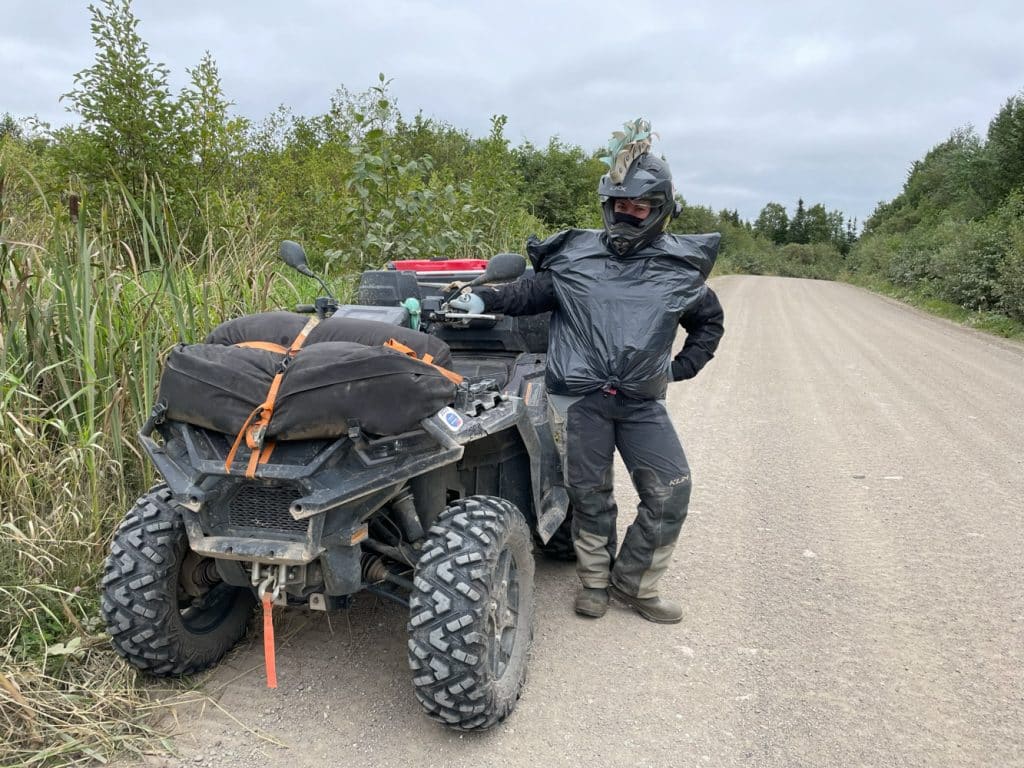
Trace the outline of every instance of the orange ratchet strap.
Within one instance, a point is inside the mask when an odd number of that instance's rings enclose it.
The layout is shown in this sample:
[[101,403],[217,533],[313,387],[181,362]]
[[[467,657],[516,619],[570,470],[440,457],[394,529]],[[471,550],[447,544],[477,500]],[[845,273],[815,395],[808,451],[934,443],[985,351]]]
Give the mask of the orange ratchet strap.
[[248,478],[253,478],[257,467],[268,461],[273,450],[273,441],[268,441],[264,447],[264,436],[274,411],[274,406],[285,372],[290,361],[301,349],[311,331],[319,321],[317,317],[312,317],[292,342],[291,346],[286,350],[279,345],[262,342],[245,342],[235,346],[241,346],[285,353],[278,371],[274,376],[265,401],[251,412],[239,432],[225,462],[225,471],[229,473],[236,454],[244,438],[251,452],[245,475]]
[[264,592],[261,598],[263,613],[264,650],[267,687],[273,689],[277,689],[275,641],[272,614],[272,596],[270,592]]
[[273,352],[279,354],[287,354],[289,350],[282,345],[270,342],[256,341],[247,341],[234,344],[233,346],[244,348],[253,348]]
[[413,349],[393,338],[386,341],[383,346],[393,349],[428,365],[436,369],[449,380],[456,384],[463,382],[463,377],[457,373],[433,363],[433,356],[426,352],[422,357],[418,357]]

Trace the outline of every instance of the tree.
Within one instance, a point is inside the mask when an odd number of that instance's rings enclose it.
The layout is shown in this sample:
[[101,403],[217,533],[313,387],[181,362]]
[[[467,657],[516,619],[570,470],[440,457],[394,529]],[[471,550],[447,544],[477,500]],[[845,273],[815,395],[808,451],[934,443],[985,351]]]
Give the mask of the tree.
[[467,203],[486,214],[481,222],[486,224],[487,237],[495,235],[503,223],[514,218],[523,207],[521,180],[516,168],[504,131],[507,121],[507,115],[494,115],[491,119],[491,129],[488,137],[474,141],[471,151],[473,166],[469,180],[471,193]]
[[775,202],[769,202],[762,209],[754,225],[755,232],[777,245],[783,245],[787,240],[789,221],[785,206]]
[[470,150],[473,140],[466,131],[459,130],[448,124],[426,117],[420,112],[415,115],[411,121],[406,121],[400,115],[396,120],[394,135],[399,150],[404,156],[415,159],[425,156],[433,158],[437,168],[443,169],[454,182],[468,177],[472,171]]
[[838,251],[844,256],[849,252],[850,243],[847,231],[848,227],[845,215],[842,211],[836,210],[828,211],[827,218],[829,235],[828,242]]
[[182,157],[180,107],[169,91],[167,68],[149,59],[148,46],[137,32],[138,21],[133,14],[130,0],[104,0],[101,7],[90,5],[92,35],[96,46],[96,63],[74,75],[75,88],[61,97],[70,100],[69,110],[82,115],[82,128],[78,131],[65,131],[61,137],[73,145],[64,160],[70,164],[68,171],[79,174],[90,183],[101,183],[116,175],[133,190],[138,190],[145,175],[159,175],[168,186],[177,181],[178,171],[187,159]]
[[228,113],[231,104],[224,95],[216,65],[210,53],[206,52],[197,67],[188,71],[191,77],[191,87],[184,90],[181,97],[184,149],[188,151],[194,168],[193,181],[195,190],[208,188],[223,180],[224,175],[244,148],[247,121],[240,118],[231,118]]
[[737,210],[723,209],[719,211],[718,217],[720,222],[731,224],[738,227],[743,225],[742,224]]
[[822,204],[818,203],[811,206],[806,212],[804,230],[807,243],[823,243],[832,241],[832,228],[828,213]]
[[1024,92],[1010,98],[989,125],[984,153],[986,159],[988,183],[988,201],[994,206],[999,204],[1012,190],[1024,186]]
[[809,241],[807,230],[807,214],[804,207],[804,202],[801,197],[798,201],[797,209],[789,225],[787,236],[787,243],[807,244]]
[[948,140],[937,145],[921,160],[914,163],[903,191],[903,195],[914,223],[921,222],[933,226],[949,216],[968,220],[984,214],[984,206],[978,190],[992,186],[986,177],[992,174],[982,161],[983,152],[979,138],[971,128],[962,128],[953,132]]
[[0,142],[9,137],[14,140],[20,140],[23,136],[23,131],[21,126],[17,120],[9,113],[5,112],[0,120]]
[[670,222],[669,231],[679,233],[704,233],[716,231],[720,225],[718,217],[708,206],[689,206],[684,199],[677,195],[677,200],[681,205],[680,215]]
[[512,152],[522,178],[524,199],[531,212],[553,230],[580,226],[598,210],[598,202],[596,192],[601,175],[605,169],[600,161],[588,156],[579,146],[563,145],[557,137],[552,137],[545,149],[539,149],[527,141]]

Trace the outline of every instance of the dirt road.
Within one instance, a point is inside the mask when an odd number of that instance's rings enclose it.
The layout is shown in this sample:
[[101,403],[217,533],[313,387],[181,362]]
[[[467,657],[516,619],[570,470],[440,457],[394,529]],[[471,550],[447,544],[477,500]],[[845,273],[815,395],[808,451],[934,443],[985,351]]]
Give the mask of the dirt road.
[[[278,691],[263,688],[261,647],[251,640],[202,683],[219,705],[180,707],[179,757],[146,759],[148,765],[305,766],[1024,766],[1024,345],[994,340],[843,284],[774,278],[725,277],[712,281],[727,310],[727,334],[718,356],[697,380],[671,388],[669,405],[692,464],[695,484],[691,513],[663,589],[684,601],[687,616],[679,626],[654,626],[615,604],[603,620],[583,620],[570,610],[576,584],[572,566],[539,563],[536,632],[527,686],[514,716],[493,732],[477,735],[452,734],[424,718],[412,694],[405,658],[405,610],[365,598],[347,616],[295,613],[279,627]],[[616,488],[625,523],[636,498],[620,464]]]

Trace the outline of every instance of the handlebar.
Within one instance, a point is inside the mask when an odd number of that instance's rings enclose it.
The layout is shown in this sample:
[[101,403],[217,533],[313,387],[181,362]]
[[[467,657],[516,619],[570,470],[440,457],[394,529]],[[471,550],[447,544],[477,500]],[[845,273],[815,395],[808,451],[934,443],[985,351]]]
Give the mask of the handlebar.
[[428,323],[433,323],[456,327],[492,327],[502,316],[495,314],[482,314],[466,313],[444,309],[432,310],[424,314],[424,320]]
[[[471,321],[480,321],[493,323],[500,319],[501,315],[490,313],[465,313],[447,309],[447,304],[443,303],[439,309],[428,309],[423,314],[423,321],[430,322],[468,326]],[[322,319],[332,316],[338,307],[333,299],[323,298],[318,300],[316,304],[297,304],[294,308],[295,312],[301,314],[315,314],[320,315]]]
[[462,320],[470,320],[474,319],[485,320],[497,320],[500,316],[493,314],[483,314],[467,313],[452,311],[444,311],[436,314],[438,318],[445,320],[455,322]]
[[315,304],[299,304],[295,306],[295,312],[303,314],[317,314],[322,320],[331,316],[338,310],[338,302],[332,297],[328,296],[326,297],[317,297]]

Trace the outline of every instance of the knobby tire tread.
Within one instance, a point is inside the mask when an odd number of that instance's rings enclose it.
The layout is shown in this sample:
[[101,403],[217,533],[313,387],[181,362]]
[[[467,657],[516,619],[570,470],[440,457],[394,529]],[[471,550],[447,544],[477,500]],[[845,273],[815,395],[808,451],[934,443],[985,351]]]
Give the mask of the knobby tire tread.
[[235,588],[236,594],[213,626],[197,635],[182,623],[177,600],[179,566],[188,551],[187,536],[179,510],[171,502],[171,491],[165,486],[157,486],[135,503],[116,530],[102,576],[101,611],[115,650],[139,670],[156,677],[198,673],[212,666],[244,635],[254,601],[250,591]]
[[[409,658],[416,695],[430,717],[458,730],[484,730],[504,720],[512,712],[524,686],[533,619],[533,561],[530,551],[530,531],[517,507],[500,498],[476,496],[460,500],[444,511],[431,531],[417,566],[410,603]],[[503,548],[509,548],[515,558],[521,588],[519,596],[519,624],[508,668],[497,681],[488,665],[487,608],[491,595],[493,571]]]

